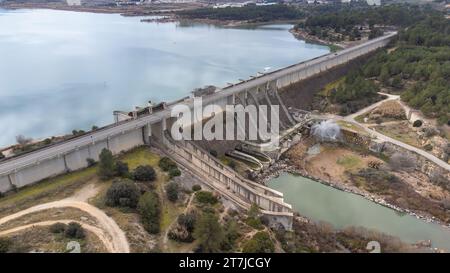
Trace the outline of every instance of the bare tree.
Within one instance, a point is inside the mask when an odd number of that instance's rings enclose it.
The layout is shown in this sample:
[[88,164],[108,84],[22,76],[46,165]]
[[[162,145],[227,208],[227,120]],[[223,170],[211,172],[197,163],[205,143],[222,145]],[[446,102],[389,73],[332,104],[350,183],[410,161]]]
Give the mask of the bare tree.
[[16,140],[19,145],[23,146],[29,144],[32,140],[32,138],[28,138],[23,135],[18,135],[17,137],[16,135]]

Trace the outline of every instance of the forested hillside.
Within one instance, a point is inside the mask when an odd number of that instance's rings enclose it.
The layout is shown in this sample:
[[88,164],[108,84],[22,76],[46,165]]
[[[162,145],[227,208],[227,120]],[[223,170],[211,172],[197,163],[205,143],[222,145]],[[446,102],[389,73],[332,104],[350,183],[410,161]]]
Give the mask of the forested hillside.
[[450,21],[443,16],[443,14],[428,8],[409,6],[403,10],[398,8],[407,6],[387,6],[375,9],[363,9],[352,14],[348,11],[343,10],[332,15],[327,15],[307,19],[305,25],[325,27],[332,27],[336,29],[349,28],[362,23],[379,24],[384,20],[385,24],[393,24],[401,27],[399,32],[398,39],[392,43],[390,50],[383,50],[371,58],[364,66],[359,69],[351,71],[330,96],[331,102],[341,104],[341,115],[356,111],[366,104],[360,102],[374,95],[382,86],[390,91],[401,94],[401,99],[414,108],[419,109],[428,117],[437,119],[439,124],[450,124]]
[[396,50],[390,53],[384,52],[380,53],[367,64],[364,69],[365,76],[369,78],[375,77],[383,84],[401,92],[402,101],[403,100],[413,107],[419,109],[428,117],[437,118],[440,124],[449,123],[450,115],[450,22],[442,16],[432,16],[427,18],[415,25],[400,33]]

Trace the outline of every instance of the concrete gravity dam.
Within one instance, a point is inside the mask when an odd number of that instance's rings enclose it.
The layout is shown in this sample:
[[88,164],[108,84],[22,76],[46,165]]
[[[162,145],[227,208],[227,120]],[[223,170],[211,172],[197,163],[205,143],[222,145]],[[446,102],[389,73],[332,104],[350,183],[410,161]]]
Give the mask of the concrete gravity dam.
[[175,119],[171,116],[171,110],[178,105],[184,105],[192,109],[194,97],[202,96],[203,106],[217,105],[225,109],[226,105],[240,104],[244,105],[278,105],[280,116],[280,130],[285,131],[297,125],[300,121],[288,109],[292,102],[284,103],[284,101],[304,92],[309,93],[308,89],[289,90],[290,95],[283,94],[283,89],[347,64],[387,45],[397,33],[393,32],[359,45],[293,65],[221,88],[206,92],[200,92],[173,102],[164,103],[139,109],[129,113],[115,112],[117,122],[71,139],[20,155],[7,158],[0,162],[0,192],[6,192],[14,188],[20,188],[40,181],[46,178],[88,167],[87,158],[98,161],[101,150],[105,148],[116,154],[143,145],[154,145],[161,148],[178,163],[200,178],[206,184],[242,209],[247,209],[254,203],[258,204],[266,216],[275,224],[280,224],[287,228],[291,227],[293,214],[291,205],[285,203],[281,193],[246,179],[210,155],[207,151],[190,141],[176,141],[168,134]]

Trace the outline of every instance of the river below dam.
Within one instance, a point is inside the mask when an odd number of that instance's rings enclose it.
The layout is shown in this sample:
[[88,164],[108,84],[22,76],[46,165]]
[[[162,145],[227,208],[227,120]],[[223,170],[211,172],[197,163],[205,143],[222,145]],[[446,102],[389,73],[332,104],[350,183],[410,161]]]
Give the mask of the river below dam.
[[0,10],[0,130],[0,146],[14,143],[16,135],[37,138],[69,133],[74,129],[89,130],[93,124],[99,126],[114,122],[112,112],[116,110],[130,110],[137,106],[145,106],[149,100],[155,102],[175,100],[188,95],[195,88],[211,85],[221,86],[254,76],[259,72],[270,71],[328,53],[329,47],[307,43],[297,39],[288,31],[293,25],[267,25],[254,28],[223,28],[204,24],[150,23],[141,22],[142,17],[124,17],[117,14],[102,14],[38,9],[34,10]]
[[394,210],[380,205],[368,200],[361,196],[355,194],[342,191],[301,176],[286,173],[270,180],[267,185],[271,188],[283,192],[285,201],[293,206],[294,210],[314,221],[322,221],[327,222],[339,229],[351,226],[358,226],[374,230],[400,238],[403,242],[414,243],[423,240],[431,240],[433,246],[450,252],[450,229],[441,226],[435,223],[428,223],[422,220],[407,214],[402,214]]

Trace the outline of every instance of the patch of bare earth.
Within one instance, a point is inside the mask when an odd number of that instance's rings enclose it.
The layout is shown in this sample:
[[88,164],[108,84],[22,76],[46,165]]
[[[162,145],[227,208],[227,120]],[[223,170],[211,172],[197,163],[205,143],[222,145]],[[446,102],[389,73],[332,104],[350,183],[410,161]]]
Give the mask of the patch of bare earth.
[[349,183],[349,172],[355,172],[368,166],[370,162],[381,162],[381,160],[371,155],[362,155],[356,152],[346,148],[332,145],[321,145],[321,152],[316,155],[307,155],[308,146],[300,143],[288,152],[289,157],[296,167],[304,170],[309,174],[322,180],[327,181],[346,184]]

